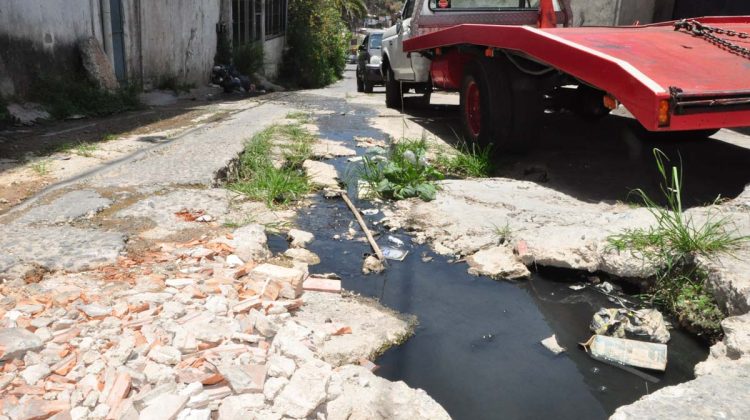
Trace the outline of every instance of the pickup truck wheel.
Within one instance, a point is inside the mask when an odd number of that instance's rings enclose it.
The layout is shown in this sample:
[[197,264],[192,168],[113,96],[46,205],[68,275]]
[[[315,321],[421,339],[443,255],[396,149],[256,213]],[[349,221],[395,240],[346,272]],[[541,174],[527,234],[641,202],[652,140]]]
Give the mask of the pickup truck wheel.
[[463,126],[469,141],[485,146],[491,144],[495,139],[495,116],[497,112],[494,95],[495,91],[489,77],[487,63],[477,60],[468,64],[465,70],[460,97],[460,107]]
[[357,92],[364,92],[365,90],[365,84],[361,77],[360,76],[358,71],[356,75],[357,88]]
[[386,73],[386,79],[385,83],[386,91],[386,107],[396,109],[401,109],[402,104],[403,94],[401,84],[397,79],[396,81],[395,75],[389,66]]

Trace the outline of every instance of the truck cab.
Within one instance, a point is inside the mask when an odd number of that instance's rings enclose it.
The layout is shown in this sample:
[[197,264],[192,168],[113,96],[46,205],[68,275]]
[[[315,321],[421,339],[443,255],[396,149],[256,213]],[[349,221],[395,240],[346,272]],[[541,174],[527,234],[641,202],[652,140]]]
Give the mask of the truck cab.
[[[406,0],[401,12],[397,16],[396,24],[387,29],[383,34],[382,61],[381,71],[386,85],[386,105],[393,108],[401,107],[403,94],[412,89],[419,93],[423,93],[427,102],[435,84],[431,76],[432,58],[420,53],[407,53],[404,49],[404,41],[462,23],[521,25],[538,25],[540,0]],[[552,0],[555,12],[559,14],[558,21],[567,26],[571,19],[569,0]]]

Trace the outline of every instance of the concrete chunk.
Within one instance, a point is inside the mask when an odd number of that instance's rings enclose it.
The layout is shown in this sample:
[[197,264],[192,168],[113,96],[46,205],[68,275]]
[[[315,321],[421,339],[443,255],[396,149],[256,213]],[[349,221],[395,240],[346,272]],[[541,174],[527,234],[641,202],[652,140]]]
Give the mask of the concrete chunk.
[[274,282],[282,286],[282,291],[284,285],[289,285],[294,294],[291,298],[295,298],[301,295],[303,291],[304,272],[296,269],[288,268],[270,264],[261,264],[250,272],[248,276],[252,280],[263,283],[267,281]]
[[29,351],[36,351],[42,348],[43,342],[38,336],[24,329],[18,328],[8,328],[0,330],[0,361],[9,360],[15,358],[21,358]]
[[189,398],[188,396],[177,395],[173,394],[164,394],[155,399],[144,409],[140,413],[139,420],[174,420],[186,404]]

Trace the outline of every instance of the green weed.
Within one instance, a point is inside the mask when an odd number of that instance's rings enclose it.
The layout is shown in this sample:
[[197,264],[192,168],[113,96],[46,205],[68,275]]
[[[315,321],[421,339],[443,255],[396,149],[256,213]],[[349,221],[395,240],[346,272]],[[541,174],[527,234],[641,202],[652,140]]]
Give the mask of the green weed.
[[98,150],[98,146],[95,144],[82,142],[77,144],[74,148],[74,152],[78,155],[84,157],[92,157],[94,152]]
[[508,242],[512,239],[513,233],[508,223],[506,223],[504,227],[494,226],[493,232],[497,236],[499,244],[504,244]]
[[31,169],[40,176],[45,176],[50,172],[49,163],[50,163],[48,159],[40,159],[31,163]]
[[444,175],[427,161],[427,148],[425,140],[420,140],[404,140],[392,144],[386,155],[370,154],[364,156],[362,165],[358,172],[358,177],[368,183],[372,191],[383,197],[399,200],[414,197],[418,197],[426,201],[434,200],[438,188],[434,181],[443,179]]
[[233,62],[238,72],[251,78],[254,78],[255,73],[263,72],[264,66],[264,57],[263,44],[260,42],[250,42],[235,48],[233,52]]
[[648,263],[659,267],[653,287],[647,292],[653,302],[671,312],[684,324],[710,337],[716,337],[721,333],[720,322],[723,316],[716,302],[707,289],[705,271],[695,261],[696,256],[712,258],[720,254],[730,254],[749,238],[738,235],[728,219],[709,213],[704,220],[699,222],[683,212],[682,193],[682,170],[675,166],[668,166],[668,157],[658,149],[653,150],[659,174],[662,178],[661,191],[667,204],[662,208],[641,189],[632,191],[656,220],[656,225],[646,229],[629,229],[620,234],[608,237],[610,245],[617,250],[629,250]]
[[[298,126],[272,126],[254,136],[246,145],[245,149],[241,155],[238,167],[228,183],[230,189],[248,196],[253,199],[262,201],[270,206],[287,205],[299,199],[311,191],[311,186],[302,168],[302,163],[309,153],[311,137],[309,133],[300,131]],[[274,165],[272,158],[272,150],[275,142],[280,143],[286,162],[280,166]]]
[[449,154],[439,154],[436,159],[435,165],[448,176],[481,178],[490,176],[494,168],[491,157],[491,147],[482,147],[475,144],[468,145],[463,142],[456,151]]

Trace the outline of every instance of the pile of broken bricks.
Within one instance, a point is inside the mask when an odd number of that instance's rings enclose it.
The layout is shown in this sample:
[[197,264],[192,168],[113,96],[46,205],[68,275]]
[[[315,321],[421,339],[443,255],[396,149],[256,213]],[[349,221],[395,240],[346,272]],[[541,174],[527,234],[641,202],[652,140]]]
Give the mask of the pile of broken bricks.
[[[393,384],[371,374],[376,365],[362,359],[361,365],[335,369],[319,357],[315,350],[333,336],[352,333],[350,326],[330,320],[316,329],[296,323],[292,314],[305,304],[305,292],[341,293],[340,279],[309,276],[306,263],[284,258],[265,263],[237,256],[234,238],[229,234],[219,240],[203,238],[184,244],[164,243],[157,249],[135,257],[121,258],[117,264],[82,273],[50,273],[37,283],[25,284],[20,280],[5,282],[0,291],[0,419],[142,419],[337,418],[346,418],[368,406],[360,404],[359,408],[341,400],[349,389],[355,394],[375,384],[392,393],[396,404],[405,404],[399,413],[412,417],[444,417],[445,412],[420,390],[412,390],[401,383]],[[312,240],[312,235],[297,231],[291,235],[292,248],[301,248]],[[269,258],[264,243],[253,252]],[[412,395],[417,404],[404,396]]]

